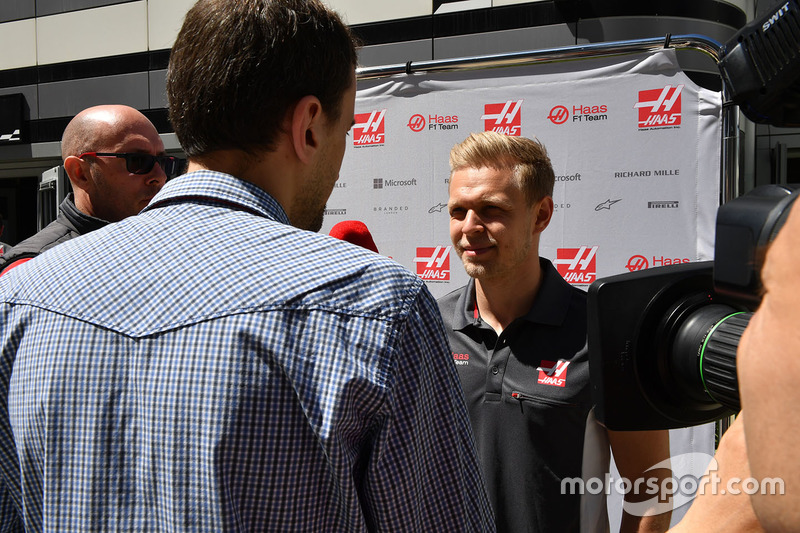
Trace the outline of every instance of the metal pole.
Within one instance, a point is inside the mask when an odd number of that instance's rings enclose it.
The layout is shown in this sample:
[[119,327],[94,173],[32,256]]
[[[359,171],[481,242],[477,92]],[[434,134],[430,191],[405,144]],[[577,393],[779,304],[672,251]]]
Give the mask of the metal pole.
[[740,147],[739,138],[740,134],[739,125],[739,111],[737,106],[729,104],[728,90],[723,84],[722,97],[723,102],[722,119],[721,175],[720,199],[722,204],[734,199],[741,194],[739,183],[740,168],[739,170]]
[[681,35],[658,38],[619,41],[510,53],[439,60],[412,62],[372,67],[363,67],[356,70],[358,80],[368,80],[402,74],[410,74],[420,72],[446,72],[530,65],[535,64],[624,55],[656,51],[665,47],[700,51],[712,57],[717,62],[720,58],[721,44],[710,38],[699,35]]

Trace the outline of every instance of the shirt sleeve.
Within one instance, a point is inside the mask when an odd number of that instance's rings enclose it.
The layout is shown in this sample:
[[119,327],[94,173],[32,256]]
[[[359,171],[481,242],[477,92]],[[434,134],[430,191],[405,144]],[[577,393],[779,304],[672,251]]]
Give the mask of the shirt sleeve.
[[[14,360],[13,354],[16,342],[8,342],[9,332],[6,326],[10,323],[7,305],[3,304],[0,308],[0,533],[24,531],[18,507],[15,503],[14,496],[19,494],[18,490],[12,491],[19,483],[19,464],[10,425],[8,409],[8,397],[9,383]],[[0,282],[0,301],[4,295],[5,286]]]
[[16,506],[14,504],[4,478],[0,475],[0,533],[23,532],[24,530],[20,521]]
[[437,306],[427,289],[423,287],[407,317],[407,321],[396,333],[392,378],[385,417],[379,424],[360,497],[370,528],[375,531],[455,531],[486,532],[495,530],[494,520],[483,481],[461,388]]

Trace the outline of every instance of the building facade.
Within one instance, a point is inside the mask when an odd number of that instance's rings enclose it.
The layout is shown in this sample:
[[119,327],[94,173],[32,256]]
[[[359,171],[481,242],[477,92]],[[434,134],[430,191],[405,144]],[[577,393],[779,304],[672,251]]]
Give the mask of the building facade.
[[[42,173],[60,163],[59,139],[69,119],[82,109],[96,104],[119,103],[138,108],[154,122],[170,154],[182,153],[167,119],[165,79],[170,47],[193,0],[18,0],[0,3],[0,209],[6,226],[2,240],[13,244],[35,232],[37,187]],[[554,48],[593,43],[696,33],[723,43],[759,12],[753,0],[661,0],[657,1],[549,0],[328,0],[363,41],[359,60],[364,67]],[[800,150],[800,135],[749,125],[742,126],[742,173],[750,182],[769,182],[776,173],[774,152],[782,152],[784,176],[794,149]],[[722,86],[713,60],[690,59],[683,67],[696,83],[717,90]]]

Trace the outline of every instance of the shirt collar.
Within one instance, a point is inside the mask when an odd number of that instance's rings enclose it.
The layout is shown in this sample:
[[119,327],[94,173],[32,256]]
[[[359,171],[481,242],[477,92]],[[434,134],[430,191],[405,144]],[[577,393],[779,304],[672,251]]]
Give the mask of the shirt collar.
[[81,211],[75,206],[73,193],[69,193],[62,202],[59,207],[62,214],[79,234],[83,234],[91,232],[106,226],[108,222],[99,218],[87,214]]
[[198,201],[224,205],[231,208],[245,211],[277,221],[284,224],[290,225],[288,217],[279,203],[264,190],[255,185],[224,173],[206,170],[199,170],[178,177],[168,182],[151,201],[143,212],[167,205],[188,201]]
[[[549,260],[540,257],[540,263],[542,271],[542,281],[538,292],[532,305],[526,314],[520,318],[529,322],[547,325],[560,326],[564,321],[568,313],[573,289],[561,276]],[[475,280],[471,278],[460,295],[456,305],[453,326],[453,330],[461,330],[471,325],[480,327],[481,321],[475,318]]]

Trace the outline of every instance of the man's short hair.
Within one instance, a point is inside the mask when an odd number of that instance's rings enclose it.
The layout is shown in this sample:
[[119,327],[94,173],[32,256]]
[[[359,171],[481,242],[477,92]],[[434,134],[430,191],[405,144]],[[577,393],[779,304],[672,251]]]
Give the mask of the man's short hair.
[[552,196],[555,178],[551,163],[545,147],[537,140],[515,136],[509,136],[490,131],[479,133],[473,133],[461,143],[454,146],[450,154],[450,163],[451,173],[467,168],[490,168],[500,170],[511,170],[516,183],[523,191],[530,206],[545,196]]
[[250,153],[273,149],[282,123],[291,106],[305,96],[312,95],[318,97],[328,118],[338,118],[344,93],[351,85],[357,60],[355,39],[338,15],[316,0],[200,0],[189,10],[172,49],[167,77],[167,90],[170,120],[180,143],[190,158],[223,149],[240,149]]

